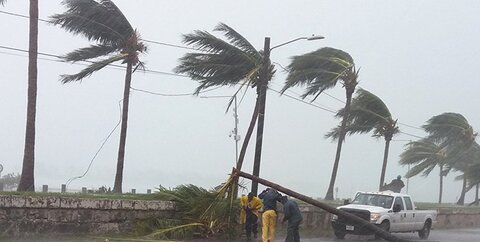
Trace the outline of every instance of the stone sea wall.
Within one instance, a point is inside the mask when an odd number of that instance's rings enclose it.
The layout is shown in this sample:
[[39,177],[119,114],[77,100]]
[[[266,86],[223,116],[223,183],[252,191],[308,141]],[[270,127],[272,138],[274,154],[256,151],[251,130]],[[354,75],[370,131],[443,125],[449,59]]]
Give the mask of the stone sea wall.
[[8,237],[15,236],[31,236],[37,234],[46,234],[51,235],[60,234],[64,235],[73,234],[109,234],[124,233],[132,230],[138,220],[151,217],[164,218],[173,218],[176,205],[171,202],[159,201],[118,200],[110,199],[93,199],[51,196],[53,197],[47,197],[13,196],[0,196],[0,236],[4,236]]
[[[46,235],[58,235],[81,234],[98,235],[127,233],[133,230],[137,221],[148,218],[173,218],[175,214],[175,206],[174,202],[157,201],[75,198],[54,196],[44,197],[8,195],[0,195],[0,237],[8,237]],[[480,208],[447,208],[439,209],[436,228],[457,228],[480,227]],[[330,230],[331,214],[310,205],[300,204],[300,209],[303,214],[304,221],[301,226],[305,229],[319,231]],[[280,211],[279,220],[284,216]]]

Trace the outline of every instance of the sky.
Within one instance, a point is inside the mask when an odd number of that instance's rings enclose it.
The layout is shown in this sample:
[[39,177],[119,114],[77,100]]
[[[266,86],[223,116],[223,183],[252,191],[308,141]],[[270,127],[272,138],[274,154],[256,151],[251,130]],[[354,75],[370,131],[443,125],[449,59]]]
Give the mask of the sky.
[[[133,75],[132,87],[153,93],[175,95],[165,96],[131,90],[123,190],[128,191],[134,187],[139,193],[162,186],[173,187],[183,184],[194,184],[209,189],[225,181],[235,162],[235,141],[229,136],[235,124],[232,109],[226,112],[228,99],[237,89],[224,87],[198,95],[174,96],[193,93],[198,83],[185,77],[168,75],[189,50],[164,44],[183,46],[182,35],[198,30],[212,31],[221,21],[232,27],[260,50],[266,37],[271,37],[271,47],[296,38],[314,34],[325,36],[324,40],[296,42],[274,49],[270,59],[276,64],[277,72],[271,83],[267,98],[263,149],[260,176],[271,181],[311,197],[324,197],[330,180],[337,143],[324,138],[324,134],[339,123],[328,110],[335,111],[344,106],[345,91],[340,85],[319,96],[311,105],[277,93],[283,86],[287,74],[281,67],[289,64],[292,56],[304,54],[326,46],[340,49],[350,53],[360,70],[358,86],[380,96],[400,124],[401,133],[392,140],[385,181],[407,173],[408,168],[398,165],[399,156],[407,143],[425,135],[420,128],[430,117],[446,112],[456,112],[464,115],[477,132],[480,126],[478,66],[480,55],[479,2],[474,0],[446,1],[376,1],[372,0],[312,1],[227,1],[115,0],[116,4],[145,40],[159,42],[163,44],[148,43],[148,53],[140,57],[148,69],[167,74],[137,73]],[[40,56],[39,63],[36,135],[35,184],[38,190],[45,184],[56,189],[73,177],[81,176],[92,163],[85,176],[70,183],[69,189],[113,187],[119,139],[119,128],[109,135],[120,120],[119,102],[123,94],[124,69],[107,68],[78,83],[60,84],[59,75],[76,73],[85,66],[59,62],[53,57]],[[27,53],[9,50],[4,47],[28,50],[28,20],[0,12],[0,27],[0,162],[4,167],[2,174],[21,172],[23,155],[26,113]],[[335,186],[337,198],[351,198],[356,191],[372,191],[378,188],[385,141],[366,135],[348,136],[344,144]],[[81,36],[76,36],[48,23],[39,22],[39,52],[58,55],[92,44]],[[438,170],[434,170],[429,177],[415,177],[408,180],[408,193],[418,201],[433,202],[438,200]],[[243,139],[254,107],[255,91],[250,88],[238,105],[239,133]],[[454,179],[460,173],[452,173],[446,178],[443,201],[454,203],[460,194],[461,182]],[[40,18],[45,19],[54,14],[66,11],[59,0],[40,1]],[[0,10],[28,16],[28,1],[8,1]],[[254,145],[251,141],[243,166],[245,172],[252,172]],[[298,97],[304,90],[300,87],[285,92],[292,97]],[[467,202],[473,200],[474,191],[467,193]],[[105,141],[96,158],[91,160]],[[249,189],[249,180],[242,180]]]

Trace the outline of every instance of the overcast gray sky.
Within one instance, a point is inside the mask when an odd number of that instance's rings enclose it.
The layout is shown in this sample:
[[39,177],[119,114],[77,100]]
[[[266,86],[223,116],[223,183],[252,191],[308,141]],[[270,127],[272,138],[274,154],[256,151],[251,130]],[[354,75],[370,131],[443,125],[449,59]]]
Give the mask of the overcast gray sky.
[[[478,66],[480,54],[480,1],[474,1],[287,1],[203,1],[115,0],[117,5],[145,39],[182,46],[181,35],[197,30],[212,30],[220,21],[230,25],[259,49],[263,48],[264,37],[269,36],[273,46],[301,36],[322,35],[327,38],[319,41],[300,41],[272,50],[271,60],[284,66],[289,64],[290,58],[326,46],[342,49],[352,55],[360,70],[360,86],[376,94],[385,102],[405,133],[397,135],[391,145],[386,182],[408,170],[398,164],[399,155],[408,141],[425,134],[418,128],[431,117],[446,112],[462,113],[477,131],[480,124]],[[189,183],[211,188],[226,180],[235,160],[235,142],[229,135],[234,125],[232,113],[225,113],[228,99],[190,96],[168,97],[132,91],[131,96],[123,188],[127,191],[134,187],[140,192],[162,185],[168,187]],[[105,69],[78,83],[63,85],[59,82],[59,75],[79,71],[82,66],[39,59],[35,184],[38,189],[43,184],[58,188],[70,178],[84,173],[96,151],[120,119],[119,102],[122,98],[124,71],[111,68]],[[312,197],[324,197],[330,177],[337,143],[323,138],[324,134],[338,123],[331,113],[270,91],[268,95],[261,172],[262,177]],[[22,164],[26,109],[27,54],[0,48],[0,162],[5,168],[3,173],[20,172]],[[346,137],[337,177],[338,197],[351,197],[357,190],[375,190],[378,185],[384,146],[383,139],[376,140],[368,135]],[[84,178],[72,182],[71,188],[113,186],[119,138],[118,129],[106,143]],[[198,83],[184,77],[139,73],[134,74],[132,87],[162,94],[192,93]],[[60,55],[89,44],[84,38],[67,33],[55,26],[39,22],[39,52]],[[28,49],[28,20],[0,13],[0,46]],[[149,53],[141,57],[148,69],[171,73],[185,49],[149,43]],[[427,178],[419,177],[409,180],[409,193],[419,201],[436,201],[438,196],[438,169]],[[250,89],[239,106],[239,131],[243,138],[253,109],[255,92]],[[461,183],[453,179],[459,173],[451,173],[445,185],[444,202],[455,202],[460,192]],[[65,10],[58,0],[40,1],[40,19]],[[9,1],[0,10],[28,15],[28,1]],[[323,94],[313,104],[333,110],[343,107],[343,103]],[[278,70],[270,88],[280,90],[286,75],[277,64]],[[236,89],[224,87],[204,94],[205,96],[232,95]],[[244,162],[244,171],[251,172],[253,164],[253,142]],[[326,92],[332,96],[344,100],[344,90],[339,86]],[[286,93],[296,97],[303,89],[297,88]],[[467,201],[472,199],[473,192],[469,192]]]

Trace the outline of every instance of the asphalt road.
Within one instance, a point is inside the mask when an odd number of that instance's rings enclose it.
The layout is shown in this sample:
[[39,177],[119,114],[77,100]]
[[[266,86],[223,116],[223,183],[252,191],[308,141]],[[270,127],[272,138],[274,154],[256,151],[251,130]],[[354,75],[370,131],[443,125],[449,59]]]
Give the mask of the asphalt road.
[[[429,240],[420,240],[417,233],[404,233],[394,234],[398,237],[412,241],[433,242],[480,242],[480,227],[475,229],[462,229],[440,230],[432,230],[428,239]],[[302,238],[301,241],[304,242],[322,242],[335,241],[354,242],[377,241],[382,241],[380,240],[376,240],[371,236],[359,236],[347,235],[345,239],[341,240],[334,238]],[[277,238],[275,242],[285,241],[281,238]]]
[[[440,230],[432,230],[428,240],[420,240],[416,233],[394,234],[397,236],[411,241],[420,242],[468,242],[480,242],[480,227],[475,229],[462,229]],[[345,239],[343,240],[336,239],[332,237],[328,238],[301,238],[301,242],[329,242],[333,241],[340,242],[355,242],[378,241],[383,241],[381,240],[374,240],[373,236],[357,236],[347,235]],[[99,242],[105,241],[98,239],[79,238],[73,239],[58,239],[52,238],[44,239],[36,238],[34,239],[12,239],[8,240],[0,239],[0,241],[17,242],[28,242],[32,241],[39,242]],[[275,242],[283,242],[285,238],[280,236],[276,238]],[[194,242],[213,242],[212,240],[197,240]],[[260,238],[253,242],[261,242]],[[246,240],[237,240],[241,242]],[[109,240],[113,242],[117,240]],[[221,241],[214,241],[219,242]]]

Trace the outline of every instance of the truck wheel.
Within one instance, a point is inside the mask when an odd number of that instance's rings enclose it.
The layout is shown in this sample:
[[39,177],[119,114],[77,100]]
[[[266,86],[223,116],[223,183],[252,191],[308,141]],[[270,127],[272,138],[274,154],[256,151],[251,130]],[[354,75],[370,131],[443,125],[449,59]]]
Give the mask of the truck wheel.
[[[379,226],[379,228],[387,232],[389,232],[390,227],[390,223],[387,221],[383,221]],[[375,234],[375,239],[377,240],[382,238],[379,235]]]
[[334,233],[337,239],[344,239],[344,238],[346,235],[346,233],[338,231],[335,231]]
[[427,239],[429,236],[431,228],[431,224],[430,220],[427,220],[425,223],[423,228],[421,229],[423,230],[418,231],[418,236],[419,234],[420,239]]

